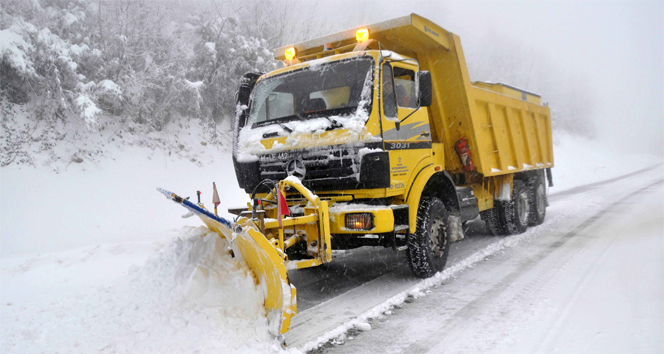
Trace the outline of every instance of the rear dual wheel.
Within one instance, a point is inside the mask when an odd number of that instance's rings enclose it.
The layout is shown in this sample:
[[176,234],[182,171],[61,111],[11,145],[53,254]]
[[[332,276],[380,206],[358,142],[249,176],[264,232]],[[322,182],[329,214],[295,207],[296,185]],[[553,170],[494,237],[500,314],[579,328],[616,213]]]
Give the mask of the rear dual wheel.
[[482,212],[481,216],[486,225],[489,232],[494,235],[513,235],[523,233],[527,229],[531,215],[530,208],[531,210],[530,194],[531,194],[523,181],[515,180],[513,183],[513,187],[511,199],[507,201],[494,200],[494,208]]
[[523,181],[515,180],[513,183],[513,190],[511,200],[504,202],[500,204],[499,213],[501,220],[503,223],[506,234],[511,235],[519,234],[525,232],[528,226],[530,214],[530,208],[529,193],[527,188]]
[[498,211],[498,201],[494,201],[494,207],[490,209],[480,212],[481,218],[485,223],[487,231],[491,234],[495,236],[504,235],[505,233],[504,228],[499,218]]
[[538,176],[530,179],[528,189],[530,194],[529,196],[530,206],[529,225],[534,226],[542,224],[544,221],[546,214],[547,201],[546,196],[546,190],[542,176]]

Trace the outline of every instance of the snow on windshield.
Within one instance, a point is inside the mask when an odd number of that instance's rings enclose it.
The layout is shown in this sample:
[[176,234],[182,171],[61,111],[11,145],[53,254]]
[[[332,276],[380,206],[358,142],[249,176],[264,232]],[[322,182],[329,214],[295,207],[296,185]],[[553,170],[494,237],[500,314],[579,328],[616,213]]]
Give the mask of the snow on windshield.
[[337,143],[347,143],[359,141],[372,141],[380,139],[367,133],[365,125],[370,113],[374,78],[373,62],[365,58],[327,64],[316,65],[291,73],[258,82],[252,94],[252,102],[247,123],[240,129],[237,140],[236,157],[241,162],[256,161],[257,155],[267,151],[261,142],[265,135],[275,136],[288,136],[284,144],[276,144],[268,151],[273,152],[291,149],[298,146],[300,139],[299,135],[316,136],[332,129],[347,129],[350,133],[350,141],[338,142],[319,142],[325,145]]

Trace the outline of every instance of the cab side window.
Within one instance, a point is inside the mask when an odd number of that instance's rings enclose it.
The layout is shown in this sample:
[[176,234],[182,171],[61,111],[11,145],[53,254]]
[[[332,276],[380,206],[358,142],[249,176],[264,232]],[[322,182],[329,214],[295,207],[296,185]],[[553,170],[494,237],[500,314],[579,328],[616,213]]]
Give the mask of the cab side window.
[[417,106],[416,102],[415,83],[415,71],[398,67],[394,67],[394,81],[396,96],[396,100],[399,107],[416,108]]
[[393,78],[392,69],[390,65],[386,63],[387,64],[383,64],[382,71],[382,90],[383,94],[382,98],[383,104],[383,110],[385,117],[392,118],[397,118],[397,108],[396,101]]

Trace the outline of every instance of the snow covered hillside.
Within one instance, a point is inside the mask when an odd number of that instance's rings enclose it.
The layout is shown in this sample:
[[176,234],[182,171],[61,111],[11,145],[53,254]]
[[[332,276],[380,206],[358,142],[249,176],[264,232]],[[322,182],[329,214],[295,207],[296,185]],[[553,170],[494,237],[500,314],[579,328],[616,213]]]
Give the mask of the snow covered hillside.
[[[178,156],[161,156],[149,149],[133,147],[114,152],[113,158],[94,163],[73,164],[58,173],[47,167],[4,166],[0,171],[2,209],[0,215],[1,234],[0,313],[2,319],[0,348],[5,352],[67,351],[155,352],[213,350],[232,352],[281,350],[277,342],[268,335],[261,298],[242,263],[231,260],[224,241],[206,234],[197,218],[182,219],[184,211],[154,189],[162,187],[195,199],[195,190],[202,190],[202,201],[210,205],[212,181],[216,182],[222,201],[221,210],[246,203],[248,199],[238,187],[229,153],[215,150],[200,152],[204,163],[195,163]],[[631,172],[663,162],[658,156],[606,155],[607,148],[596,142],[561,135],[556,138],[553,193]]]

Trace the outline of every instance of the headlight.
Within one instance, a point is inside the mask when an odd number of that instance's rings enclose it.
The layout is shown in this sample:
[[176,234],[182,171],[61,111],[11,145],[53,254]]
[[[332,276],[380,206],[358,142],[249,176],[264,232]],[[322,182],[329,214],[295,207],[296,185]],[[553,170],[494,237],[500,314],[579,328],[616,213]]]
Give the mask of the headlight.
[[345,224],[347,229],[356,230],[370,230],[374,228],[373,219],[373,215],[370,213],[354,213],[350,214],[345,214]]

